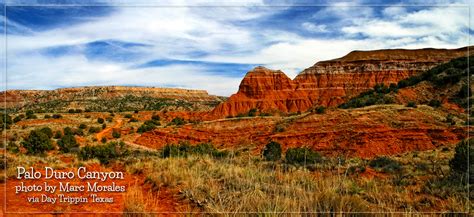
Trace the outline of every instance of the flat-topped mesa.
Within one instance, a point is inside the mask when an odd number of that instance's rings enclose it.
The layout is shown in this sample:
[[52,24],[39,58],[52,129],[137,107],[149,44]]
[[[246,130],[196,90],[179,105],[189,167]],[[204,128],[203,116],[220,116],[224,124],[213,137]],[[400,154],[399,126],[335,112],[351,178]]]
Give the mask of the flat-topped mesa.
[[218,117],[233,116],[246,113],[251,109],[256,109],[262,112],[280,111],[285,112],[301,112],[306,111],[316,105],[327,106],[336,106],[380,83],[387,85],[395,84],[399,81],[427,70],[439,64],[447,62],[452,59],[467,55],[468,47],[456,49],[434,49],[430,48],[413,50],[397,49],[366,51],[353,51],[343,57],[331,60],[318,62],[314,65],[304,70],[293,80],[289,79],[283,72],[267,69],[263,67],[258,67],[248,72],[240,84],[238,92],[230,97],[227,102],[222,103],[213,110],[211,114]]
[[1,102],[8,108],[21,108],[21,107],[38,103],[44,103],[56,101],[68,102],[73,104],[84,103],[91,100],[110,100],[129,96],[140,97],[146,97],[158,99],[167,99],[182,100],[190,102],[209,103],[207,102],[213,103],[222,101],[219,97],[210,95],[204,90],[193,90],[174,88],[140,87],[116,86],[87,86],[81,87],[61,88],[53,90],[9,90],[0,92],[0,97],[6,99],[6,102]]

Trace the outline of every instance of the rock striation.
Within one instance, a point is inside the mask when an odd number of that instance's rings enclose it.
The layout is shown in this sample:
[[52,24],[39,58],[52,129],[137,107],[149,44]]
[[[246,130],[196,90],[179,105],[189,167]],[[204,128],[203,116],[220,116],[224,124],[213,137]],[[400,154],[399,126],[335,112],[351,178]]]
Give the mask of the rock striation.
[[256,109],[262,112],[303,112],[317,105],[326,106],[336,106],[361,93],[371,88],[377,84],[383,84],[387,85],[394,84],[403,79],[415,75],[454,58],[462,57],[467,55],[468,47],[456,49],[421,49],[413,50],[399,49],[364,51],[354,51],[341,58],[318,62],[300,73],[292,80],[279,70],[271,70],[264,67],[257,67],[247,73],[240,84],[238,92],[230,97],[226,102],[219,105],[211,112],[212,116],[218,117],[233,116],[246,113],[251,109]]

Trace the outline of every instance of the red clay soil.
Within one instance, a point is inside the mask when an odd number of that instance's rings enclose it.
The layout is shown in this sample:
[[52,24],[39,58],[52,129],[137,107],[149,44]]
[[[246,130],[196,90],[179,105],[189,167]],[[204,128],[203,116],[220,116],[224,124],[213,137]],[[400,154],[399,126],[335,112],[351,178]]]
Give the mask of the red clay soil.
[[74,122],[75,121],[68,119],[62,118],[60,119],[32,119],[22,120],[16,123],[16,125],[21,126],[32,126],[36,125],[55,124],[73,124]]
[[[53,194],[42,192],[15,193],[15,187],[22,182],[26,185],[44,185],[45,180],[50,185],[59,186],[60,181],[53,179],[46,180],[44,177],[44,165],[39,165],[35,168],[42,172],[43,176],[41,179],[33,180],[18,180],[15,178],[10,178],[4,183],[0,184],[0,190],[2,193],[6,192],[6,202],[4,196],[1,197],[0,206],[4,212],[5,210],[4,204],[6,204],[6,212],[8,216],[25,216],[17,212],[40,213],[45,213],[45,216],[50,216],[54,213],[61,214],[65,214],[77,212],[88,213],[101,213],[108,216],[112,213],[116,213],[117,216],[122,215],[124,208],[124,203],[126,192],[100,192],[94,193],[101,197],[109,197],[113,198],[113,203],[93,203],[91,197],[88,198],[89,202],[72,205],[68,203],[59,203],[59,198],[56,204],[46,203],[29,203],[26,197],[35,196],[40,196],[44,194],[51,196],[57,195],[62,193],[67,196],[76,197],[84,196],[85,197],[94,192],[87,192],[87,190],[83,192],[57,192]],[[101,185],[110,185],[114,182],[118,186],[126,186],[126,189],[137,183],[141,186],[144,185],[144,177],[134,176],[125,173],[124,179],[109,179],[103,182],[99,180],[81,180],[78,178],[62,180],[62,183],[69,182],[73,185],[85,185],[87,189],[87,182],[93,183],[97,181]],[[157,212],[170,213],[179,211],[176,209],[181,206],[180,203],[171,191],[164,189],[160,189],[159,193],[154,195],[157,202],[158,207],[153,207],[152,211]],[[86,165],[88,171],[111,171],[110,169],[106,169],[97,164]],[[69,168],[56,171],[76,171],[76,169]],[[118,168],[113,171],[120,171]]]
[[121,125],[122,127],[123,120],[121,119],[117,119],[116,122],[113,127],[108,127],[104,129],[98,133],[96,135],[97,141],[101,141],[102,138],[105,137],[108,139],[112,138],[112,134],[113,130],[120,130]]
[[284,149],[291,147],[308,147],[328,155],[334,155],[357,156],[367,158],[382,155],[390,155],[413,151],[419,151],[433,149],[440,146],[454,144],[465,137],[467,129],[463,127],[451,127],[434,115],[435,111],[427,111],[391,105],[364,109],[344,110],[339,109],[328,111],[322,115],[314,114],[283,120],[278,117],[262,117],[209,121],[193,125],[189,124],[181,127],[170,127],[160,128],[143,134],[135,140],[136,144],[152,148],[160,148],[167,144],[176,144],[180,142],[189,142],[193,144],[209,142],[218,147],[235,147],[254,144],[259,150],[270,141],[276,141],[282,144]]

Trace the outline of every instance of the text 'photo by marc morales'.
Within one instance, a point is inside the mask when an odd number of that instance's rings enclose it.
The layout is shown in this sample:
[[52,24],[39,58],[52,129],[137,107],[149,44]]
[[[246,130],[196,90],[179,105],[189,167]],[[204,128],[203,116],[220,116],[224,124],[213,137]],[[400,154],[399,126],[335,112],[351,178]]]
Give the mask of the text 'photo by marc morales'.
[[1,216],[347,216],[401,215],[410,216],[450,214],[468,217],[474,207],[474,146],[470,146],[471,100],[474,88],[470,81],[474,58],[470,58],[471,38],[474,33],[474,3],[462,0],[432,1],[368,1],[243,0],[239,1],[79,0],[2,0],[0,14],[0,87],[1,121],[0,200]]

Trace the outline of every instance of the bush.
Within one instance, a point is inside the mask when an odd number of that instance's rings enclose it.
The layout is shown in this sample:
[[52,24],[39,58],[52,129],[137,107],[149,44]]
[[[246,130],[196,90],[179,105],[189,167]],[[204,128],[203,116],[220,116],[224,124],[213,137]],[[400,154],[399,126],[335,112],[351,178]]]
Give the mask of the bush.
[[40,129],[41,132],[48,136],[48,138],[52,138],[53,136],[53,130],[52,132],[51,128],[47,127],[44,127]]
[[173,119],[170,123],[170,124],[175,125],[179,125],[177,126],[185,124],[185,120],[184,119],[180,117],[177,117]]
[[15,123],[16,123],[20,121],[25,118],[25,115],[23,114],[21,114],[17,116],[13,119],[14,124]]
[[109,144],[103,145],[90,146],[88,145],[84,147],[81,148],[78,155],[82,160],[86,160],[95,158],[99,160],[102,164],[108,164],[111,160],[124,155],[127,153],[124,146],[124,142],[116,143],[118,142],[110,142]]
[[447,123],[451,125],[455,125],[456,123],[456,121],[454,119],[454,115],[450,114],[448,114],[446,118],[446,123]]
[[436,108],[441,106],[441,102],[439,100],[433,99],[429,101],[428,105],[432,107],[436,107]]
[[99,124],[103,124],[104,123],[104,119],[102,118],[98,118],[97,121]]
[[325,111],[325,107],[323,106],[318,106],[315,110],[316,113],[319,114],[323,114]]
[[115,130],[115,128],[112,133],[113,138],[117,138],[116,139],[121,137],[121,134],[119,130]]
[[44,116],[44,119],[48,119],[51,118],[51,115],[47,114]]
[[27,138],[22,142],[22,146],[26,149],[28,154],[40,154],[53,149],[54,148],[50,139],[45,133],[39,130],[31,130]]
[[130,118],[128,119],[132,118],[132,115],[130,114],[126,114],[125,113],[124,118]]
[[408,107],[417,108],[417,106],[415,102],[411,101],[407,103],[409,104],[405,105]]
[[61,130],[60,132],[59,130],[55,132],[54,138],[56,139],[60,139],[62,136]]
[[89,133],[92,133],[90,134],[95,133],[101,132],[99,131],[102,130],[98,127],[90,127],[89,129]]
[[66,131],[65,129],[65,133],[63,137],[57,142],[61,152],[66,153],[73,151],[79,147],[79,145],[76,140],[72,132],[70,131]]
[[69,108],[68,113],[75,113],[75,110],[74,109],[70,109]]
[[102,125],[102,129],[105,129],[107,126],[104,122]]
[[27,119],[36,119],[37,117],[32,110],[27,110],[25,114]]
[[82,123],[81,123],[78,128],[81,129],[86,129],[87,127],[87,125]]
[[129,119],[129,122],[138,122],[138,119],[137,119],[133,117]]
[[155,114],[154,114],[151,119],[155,121],[160,121],[160,116]]
[[10,115],[4,113],[0,113],[1,114],[0,121],[0,125],[2,130],[6,129],[10,129],[10,125],[13,123],[12,119]]
[[256,116],[257,110],[256,108],[253,108],[249,110],[247,116],[252,117]]
[[304,148],[298,147],[300,148],[291,148],[287,150],[286,155],[285,154],[286,163],[298,165],[314,164],[322,161],[322,158],[320,154],[308,148]]
[[268,161],[277,161],[281,159],[282,149],[281,150],[281,145],[277,142],[272,141],[266,145],[262,152],[262,156]]
[[450,160],[449,164],[451,169],[452,174],[455,176],[462,176],[464,181],[468,176],[469,178],[468,183],[473,185],[474,181],[474,147],[469,143],[474,139],[468,139],[460,142],[456,145],[454,157]]
[[464,83],[461,87],[461,88],[458,94],[456,95],[461,98],[466,98],[472,95],[472,92],[469,86],[465,84]]
[[373,159],[369,162],[369,166],[375,169],[380,169],[384,172],[400,172],[402,169],[402,167],[399,162],[396,161],[390,158],[384,156],[382,157],[378,157],[374,159]]
[[53,114],[52,118],[57,119],[63,118],[62,117],[62,115],[58,114]]
[[148,120],[144,122],[137,130],[138,133],[142,133],[150,131],[156,128],[156,126],[159,126],[160,124],[160,123],[154,120]]
[[63,133],[64,135],[69,134],[73,134],[73,130],[69,127],[67,127],[63,129]]

